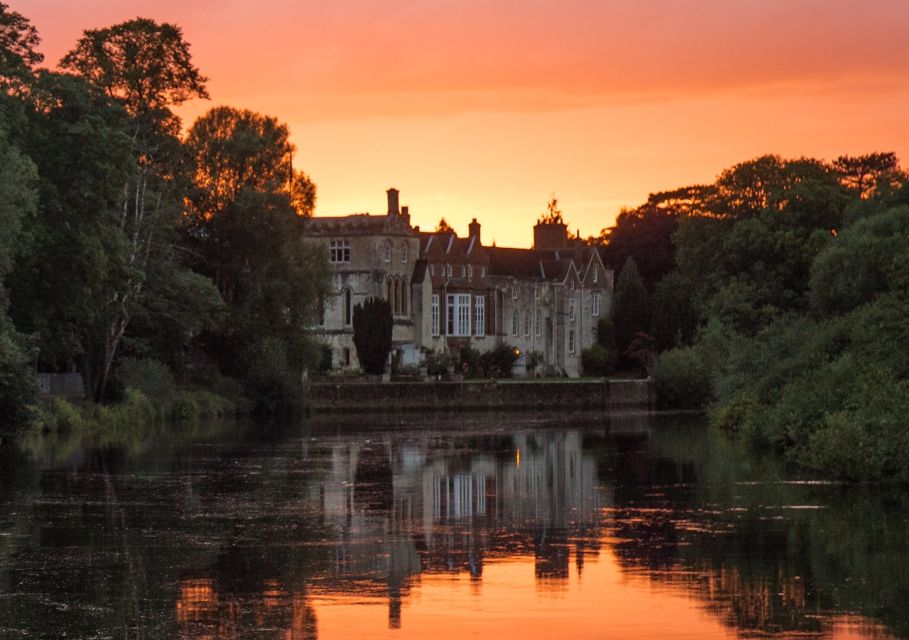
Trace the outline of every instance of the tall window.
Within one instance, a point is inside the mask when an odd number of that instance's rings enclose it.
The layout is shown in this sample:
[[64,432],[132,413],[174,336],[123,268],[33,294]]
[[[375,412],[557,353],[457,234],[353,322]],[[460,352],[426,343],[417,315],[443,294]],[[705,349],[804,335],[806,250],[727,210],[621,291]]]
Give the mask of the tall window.
[[449,277],[453,276],[452,275],[452,268],[450,264],[446,264],[445,267],[446,271],[445,274]]
[[598,316],[600,312],[600,294],[595,292],[592,297],[592,316]]
[[483,278],[487,277],[486,276],[486,269],[485,267],[481,267],[480,277]]
[[350,254],[349,241],[345,240],[332,240],[330,243],[330,263],[346,263],[350,261]]
[[573,298],[569,300],[568,317],[568,321],[574,321],[575,317],[575,301]]
[[387,299],[389,304],[394,314],[395,302],[394,281],[390,276],[387,280]]
[[390,240],[386,240],[384,244],[384,262],[391,262],[392,250],[392,245]]
[[478,336],[485,336],[485,297],[481,296],[475,296],[474,300],[475,318],[475,334]]
[[518,335],[518,325],[519,321],[518,312],[516,308],[512,315],[512,333],[513,337]]
[[470,314],[470,294],[449,294],[447,297],[447,323],[448,335],[457,336],[469,336],[471,333],[470,323],[471,319]]
[[432,335],[437,337],[440,333],[440,319],[439,296],[438,294],[432,294]]
[[592,279],[593,283],[597,283],[598,281],[598,270],[594,264],[593,269],[594,269],[593,273],[593,277]]
[[531,329],[531,315],[529,310],[525,310],[524,315],[524,336],[529,338]]
[[535,320],[535,336],[540,337],[542,333],[542,315],[541,311],[537,310]]
[[467,272],[468,278],[473,278],[473,270],[472,265],[468,265],[467,268]]
[[403,277],[401,281],[400,301],[401,311],[401,315],[406,316],[408,315],[408,296],[407,279]]
[[393,307],[394,311],[394,315],[400,316],[402,314],[401,299],[401,284],[397,277],[394,281],[394,302]]
[[466,277],[466,267],[462,265],[460,269],[461,275],[462,278]]
[[345,288],[342,293],[343,311],[343,324],[349,327],[352,323],[353,303],[352,298],[352,292],[350,288]]
[[568,336],[568,349],[569,353],[575,353],[575,330],[573,329],[569,329]]
[[406,263],[408,261],[409,253],[409,249],[406,241],[403,241],[401,247],[401,259],[402,263]]

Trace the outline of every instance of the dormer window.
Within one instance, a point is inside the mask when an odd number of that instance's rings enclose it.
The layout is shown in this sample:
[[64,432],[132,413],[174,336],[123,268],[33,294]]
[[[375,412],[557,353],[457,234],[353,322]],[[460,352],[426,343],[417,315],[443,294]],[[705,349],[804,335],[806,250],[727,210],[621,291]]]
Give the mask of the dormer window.
[[472,265],[468,265],[467,270],[468,277],[471,278],[473,277],[473,272]]
[[446,274],[449,278],[450,277],[452,276],[452,268],[450,264],[446,264],[445,269],[446,267]]
[[598,282],[598,271],[595,266],[594,268],[592,280],[594,284]]
[[460,270],[461,272],[461,276],[462,278],[466,277],[466,267],[462,265]]
[[480,277],[483,278],[485,278],[486,274],[486,269],[485,267],[481,267]]

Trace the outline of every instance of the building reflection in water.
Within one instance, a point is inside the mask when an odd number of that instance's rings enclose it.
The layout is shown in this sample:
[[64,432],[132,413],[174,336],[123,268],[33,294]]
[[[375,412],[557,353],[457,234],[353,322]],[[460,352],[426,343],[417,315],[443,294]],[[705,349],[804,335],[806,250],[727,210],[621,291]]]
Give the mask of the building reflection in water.
[[535,559],[537,580],[555,582],[566,579],[572,549],[582,566],[584,555],[598,553],[599,509],[609,501],[598,484],[595,462],[584,455],[579,431],[543,432],[485,439],[477,448],[432,434],[399,444],[390,438],[356,444],[341,441],[330,448],[330,466],[320,485],[311,487],[311,498],[320,500],[325,519],[340,532],[333,574],[316,581],[320,588],[343,590],[355,587],[359,593],[388,594],[390,627],[400,626],[401,602],[421,574],[466,572],[476,582],[482,579],[484,562],[490,559],[532,555]]
[[[608,561],[591,564],[598,597],[607,598],[612,580],[645,579],[632,584],[646,607],[656,606],[663,586],[687,605],[692,594],[712,621],[694,618],[688,623],[703,626],[705,636],[726,637],[729,628],[757,634],[804,634],[828,638],[836,628],[867,637],[886,637],[885,633],[865,619],[824,615],[808,567],[797,564],[786,552],[787,541],[798,531],[789,520],[758,521],[741,530],[731,528],[749,509],[737,504],[718,510],[711,497],[694,495],[694,487],[703,486],[704,460],[696,463],[685,454],[685,433],[669,443],[675,458],[656,452],[647,427],[633,420],[621,435],[600,430],[531,430],[505,435],[448,436],[437,431],[389,433],[315,439],[304,444],[301,465],[307,469],[293,493],[331,534],[327,540],[299,542],[301,546],[314,545],[326,561],[304,566],[300,573],[264,581],[255,592],[237,595],[202,573],[185,578],[180,585],[175,617],[184,638],[236,638],[250,628],[276,631],[272,636],[285,639],[315,638],[317,603],[384,605],[389,629],[402,629],[405,606],[415,590],[438,589],[440,584],[469,585],[468,594],[481,595],[487,569],[486,588],[491,590],[493,568],[532,564],[537,596],[559,595],[583,581],[586,560],[599,558],[602,545],[609,545]],[[597,603],[588,606],[587,621],[600,621]],[[533,599],[524,593],[513,601],[532,607]],[[625,577],[607,576],[612,566]]]

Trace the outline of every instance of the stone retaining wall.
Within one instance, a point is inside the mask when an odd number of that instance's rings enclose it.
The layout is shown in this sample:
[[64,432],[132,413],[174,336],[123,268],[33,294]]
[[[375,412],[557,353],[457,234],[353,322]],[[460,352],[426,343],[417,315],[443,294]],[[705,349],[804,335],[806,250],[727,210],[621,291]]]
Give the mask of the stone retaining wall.
[[622,380],[618,381],[546,382],[531,381],[487,382],[408,382],[380,383],[370,382],[312,383],[307,386],[307,399],[310,410],[316,412],[421,411],[430,411],[510,409],[534,410],[593,409],[648,409],[653,407],[652,384],[647,380]]

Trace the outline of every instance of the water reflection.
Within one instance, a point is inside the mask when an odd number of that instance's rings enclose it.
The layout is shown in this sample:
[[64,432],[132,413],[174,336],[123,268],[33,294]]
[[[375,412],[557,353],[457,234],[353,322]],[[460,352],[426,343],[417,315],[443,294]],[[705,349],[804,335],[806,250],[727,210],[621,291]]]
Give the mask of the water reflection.
[[[261,439],[259,430],[194,430],[188,436],[126,446],[80,447],[65,461],[47,456],[31,441],[28,453],[5,451],[0,464],[0,637],[92,637],[269,638],[506,636],[511,637],[620,637],[639,636],[726,637],[730,634],[827,637],[885,637],[909,633],[903,604],[909,595],[909,505],[904,495],[805,481],[771,459],[748,458],[695,420],[666,420],[647,415],[575,418],[568,425],[531,419],[509,424],[496,416],[464,424],[414,420],[410,425],[312,423]],[[71,450],[55,441],[52,451]]]

